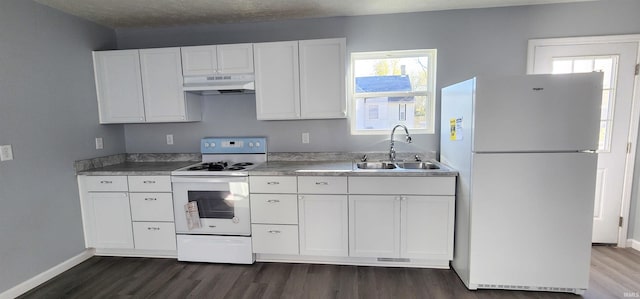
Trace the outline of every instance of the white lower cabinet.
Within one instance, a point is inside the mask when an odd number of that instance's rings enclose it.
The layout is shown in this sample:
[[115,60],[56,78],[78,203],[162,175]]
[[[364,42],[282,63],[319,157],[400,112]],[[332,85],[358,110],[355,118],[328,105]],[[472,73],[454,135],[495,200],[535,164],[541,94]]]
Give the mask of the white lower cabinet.
[[[389,193],[389,195],[349,195],[350,251],[350,257],[368,257],[437,260],[451,260],[453,256],[453,245],[455,197],[455,177],[427,178],[392,178],[386,188],[380,188],[384,183],[384,178],[350,178],[349,184],[350,192],[369,192],[374,189],[376,193]],[[425,186],[434,185],[433,189],[425,189]],[[436,195],[431,195],[429,190],[433,190]],[[422,194],[406,194],[410,192]],[[432,184],[438,182],[437,186]]]
[[348,216],[348,201],[346,195],[300,195],[298,207],[299,215],[299,229],[300,255],[325,256],[348,256]]
[[129,204],[129,198],[127,192],[89,192],[88,197],[89,215],[93,229],[91,244],[97,248],[123,248],[128,249],[134,247]]
[[83,214],[86,242],[87,247],[95,248],[98,254],[137,255],[169,256],[175,254],[176,246],[176,240],[171,185],[169,176],[79,176],[79,183],[83,205]]

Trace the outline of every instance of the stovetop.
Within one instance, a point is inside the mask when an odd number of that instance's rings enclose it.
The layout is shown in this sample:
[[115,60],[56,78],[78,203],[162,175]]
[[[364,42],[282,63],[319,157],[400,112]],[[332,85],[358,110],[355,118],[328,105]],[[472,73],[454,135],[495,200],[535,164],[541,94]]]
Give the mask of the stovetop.
[[241,162],[237,163],[221,161],[216,162],[208,162],[202,163],[188,167],[185,171],[237,171],[246,170],[250,169],[254,167],[255,163],[249,162]]
[[202,162],[175,170],[170,174],[180,176],[222,176],[226,175],[235,176],[247,176],[249,171],[267,160],[266,145],[266,138],[262,137],[205,137],[201,141]]

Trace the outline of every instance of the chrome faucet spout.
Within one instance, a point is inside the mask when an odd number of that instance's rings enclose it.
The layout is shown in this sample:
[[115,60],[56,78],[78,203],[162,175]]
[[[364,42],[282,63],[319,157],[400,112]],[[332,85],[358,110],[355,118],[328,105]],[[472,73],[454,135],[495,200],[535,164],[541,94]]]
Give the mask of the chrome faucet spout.
[[395,161],[396,157],[396,153],[394,145],[394,138],[395,130],[399,127],[403,128],[405,132],[406,136],[406,142],[411,144],[412,140],[412,139],[409,133],[408,128],[404,125],[399,124],[393,127],[390,138],[390,143],[389,158],[391,162]]

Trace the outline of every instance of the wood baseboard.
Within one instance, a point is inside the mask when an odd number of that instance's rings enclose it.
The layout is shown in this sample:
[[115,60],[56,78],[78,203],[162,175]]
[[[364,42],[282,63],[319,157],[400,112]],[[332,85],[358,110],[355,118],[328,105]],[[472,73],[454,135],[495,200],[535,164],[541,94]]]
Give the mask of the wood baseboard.
[[81,263],[94,256],[96,250],[92,249],[86,249],[85,251],[43,272],[1,293],[0,294],[0,299],[5,299],[15,298],[25,293],[64,272]]

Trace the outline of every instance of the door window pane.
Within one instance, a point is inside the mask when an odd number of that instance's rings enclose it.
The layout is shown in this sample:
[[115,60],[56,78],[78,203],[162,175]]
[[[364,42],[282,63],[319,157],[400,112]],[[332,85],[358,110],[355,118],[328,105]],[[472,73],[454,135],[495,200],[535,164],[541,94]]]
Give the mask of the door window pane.
[[603,87],[601,113],[601,120],[598,152],[610,152],[611,146],[612,121],[614,117],[614,105],[616,80],[618,57],[617,55],[609,56],[594,56],[572,57],[563,57],[553,58],[552,63],[552,74],[595,72],[603,72]]

